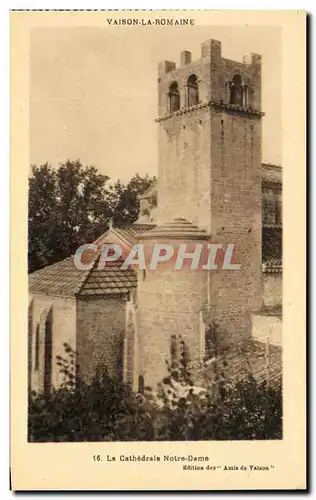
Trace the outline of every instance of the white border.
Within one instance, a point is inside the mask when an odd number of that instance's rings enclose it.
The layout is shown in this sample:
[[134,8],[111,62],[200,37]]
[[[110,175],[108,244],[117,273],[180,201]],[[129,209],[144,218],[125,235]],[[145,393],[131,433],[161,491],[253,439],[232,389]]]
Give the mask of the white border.
[[[0,440],[1,444],[1,469],[0,482],[1,498],[5,498],[9,494],[9,417],[8,413],[9,391],[9,271],[9,236],[10,232],[9,221],[9,116],[10,109],[9,102],[9,9],[100,9],[111,8],[111,3],[95,0],[90,2],[59,0],[52,2],[40,0],[28,2],[20,1],[2,1],[0,7],[0,23],[1,77],[0,81],[2,101],[0,117],[1,129],[1,175],[0,190],[2,243],[0,252],[2,265],[0,282],[1,298],[1,348],[2,358],[0,366],[1,370],[2,391],[1,395],[2,405],[0,429],[2,433]],[[121,1],[117,3],[112,2],[112,8],[133,9],[173,9],[209,9],[218,5],[211,6],[209,2],[196,0],[192,3],[187,0],[173,1],[160,0],[159,2]],[[248,9],[253,10],[255,4],[256,9],[275,10],[304,10],[312,14],[315,9],[315,2],[311,0],[302,2],[269,0],[253,2],[241,0],[238,4],[240,10]],[[316,192],[315,182],[316,175],[310,175],[311,187],[311,215],[313,233],[315,234],[315,205],[312,193]],[[236,1],[222,0],[220,4],[221,10],[232,10],[236,8]],[[312,38],[311,43],[311,65],[315,60],[315,42]],[[311,465],[310,477],[316,477],[315,459]],[[311,361],[311,371],[313,372],[312,395],[315,395],[314,375],[313,364]],[[311,131],[310,143],[311,149],[315,138],[314,131]],[[311,311],[316,311],[316,304],[313,297],[311,304]],[[314,105],[310,111],[312,121],[315,109]],[[312,155],[309,160],[311,171],[313,171]],[[314,332],[311,331],[309,336],[310,342]],[[312,282],[316,272],[313,267]],[[313,354],[315,354],[315,340],[313,346]],[[33,469],[30,463],[30,474]],[[310,67],[312,81],[313,73]],[[118,498],[124,495],[115,495]],[[272,494],[271,498],[278,496]],[[310,243],[314,243],[312,237]],[[231,497],[228,494],[222,496]],[[313,445],[311,452],[315,449]],[[37,494],[37,498],[42,496]]]

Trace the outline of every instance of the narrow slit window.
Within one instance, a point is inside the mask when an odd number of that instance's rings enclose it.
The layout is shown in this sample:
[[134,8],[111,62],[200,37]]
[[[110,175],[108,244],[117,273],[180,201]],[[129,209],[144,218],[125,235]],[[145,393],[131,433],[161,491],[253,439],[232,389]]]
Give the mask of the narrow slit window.
[[39,368],[39,353],[40,349],[39,342],[39,326],[38,324],[36,328],[35,339],[35,358],[34,369],[37,371]]
[[139,375],[138,380],[138,390],[140,394],[143,394],[145,390],[145,386],[144,377],[141,375]]
[[278,199],[276,202],[275,209],[275,221],[277,225],[282,225],[282,208],[281,203]]

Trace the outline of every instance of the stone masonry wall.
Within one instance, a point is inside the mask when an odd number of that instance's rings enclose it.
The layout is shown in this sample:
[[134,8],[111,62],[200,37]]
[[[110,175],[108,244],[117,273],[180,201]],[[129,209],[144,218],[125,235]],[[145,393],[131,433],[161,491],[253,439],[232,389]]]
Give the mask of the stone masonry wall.
[[[146,270],[146,279],[138,285],[137,295],[138,311],[137,315],[138,361],[138,373],[144,377],[145,385],[153,387],[167,375],[166,360],[170,360],[171,335],[181,335],[188,347],[191,361],[200,361],[201,345],[204,341],[200,335],[201,324],[200,319],[206,296],[206,272],[185,268],[181,270],[174,270],[174,262],[171,261],[167,263],[158,264],[157,270]],[[180,242],[168,242],[176,246]]]
[[[261,110],[261,56],[253,53],[248,62],[242,63],[222,58],[220,41],[210,40],[202,44],[200,60],[192,62],[189,54],[181,61],[185,64],[178,68],[173,62],[165,61],[159,65],[158,74],[159,110],[159,146],[158,197],[159,201],[158,222],[162,223],[175,217],[183,217],[209,231],[212,243],[234,244],[236,248],[236,262],[241,264],[241,270],[210,272],[209,281],[209,306],[211,315],[218,324],[221,331],[221,342],[234,342],[251,335],[251,313],[262,306],[261,247],[261,118],[258,114]],[[230,107],[230,85],[236,74],[246,88],[247,100],[244,104],[248,109],[238,109]],[[190,74],[196,74],[198,83],[199,104],[192,108],[186,108],[187,79]],[[173,81],[178,84],[180,95],[180,110],[170,114],[168,107],[168,88]]]
[[89,379],[93,376],[98,366],[107,368],[110,376],[122,375],[123,363],[123,350],[125,326],[125,312],[126,302],[120,297],[113,296],[102,298],[87,298],[89,299],[78,298],[77,303],[77,348],[79,369],[80,373],[84,378]]
[[222,334],[221,339],[224,344],[247,338],[251,332],[251,312],[260,309],[262,298],[261,256],[261,124],[260,120],[234,113],[224,113],[212,111],[211,140],[212,163],[211,170],[211,239],[212,243],[235,244],[234,261],[241,265],[241,269],[212,272],[210,278],[210,305],[213,317]]
[[56,364],[56,356],[59,355],[64,357],[65,353],[63,346],[64,342],[68,343],[75,351],[76,347],[76,312],[75,299],[71,298],[55,297],[51,297],[46,295],[34,294],[33,299],[32,325],[31,329],[32,333],[32,343],[31,386],[32,390],[43,390],[44,382],[44,333],[43,328],[39,329],[40,336],[39,363],[39,367],[36,371],[34,366],[35,354],[35,343],[36,329],[40,322],[43,311],[52,308],[52,372],[51,381],[53,386],[58,387],[62,381],[62,377]]
[[159,136],[159,179],[158,184],[159,190],[158,223],[164,223],[175,217],[182,217],[210,232],[210,133],[210,111],[207,107],[203,109],[180,116],[174,116],[160,125]]

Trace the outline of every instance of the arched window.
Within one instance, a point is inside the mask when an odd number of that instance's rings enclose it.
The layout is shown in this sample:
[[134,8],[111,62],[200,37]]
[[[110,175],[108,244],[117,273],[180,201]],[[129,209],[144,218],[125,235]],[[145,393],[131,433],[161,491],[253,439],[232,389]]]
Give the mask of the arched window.
[[29,302],[28,311],[28,385],[29,391],[31,388],[32,375],[33,357],[33,344],[34,340],[33,335],[33,300],[32,298]]
[[189,107],[195,105],[199,103],[199,96],[197,78],[195,74],[193,74],[189,76],[187,83],[187,104]]
[[230,89],[230,104],[233,104],[241,106],[243,105],[243,89],[241,76],[237,74],[233,78],[233,80]]
[[179,88],[177,82],[174,82],[170,85],[169,90],[169,107],[170,113],[174,112],[180,109],[180,95]]
[[38,323],[36,327],[35,338],[35,347],[34,366],[34,370],[38,370],[39,368],[39,364],[40,346],[39,329],[39,325]]
[[51,391],[52,373],[52,310],[50,309],[47,314],[44,326],[44,393],[48,395]]

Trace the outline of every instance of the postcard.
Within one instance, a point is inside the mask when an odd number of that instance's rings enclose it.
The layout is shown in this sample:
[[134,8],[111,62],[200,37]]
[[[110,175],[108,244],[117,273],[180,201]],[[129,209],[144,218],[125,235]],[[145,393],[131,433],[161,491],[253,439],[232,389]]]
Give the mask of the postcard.
[[13,490],[163,490],[306,490],[306,352],[305,271],[306,13],[298,11],[101,11],[11,11],[11,478]]

